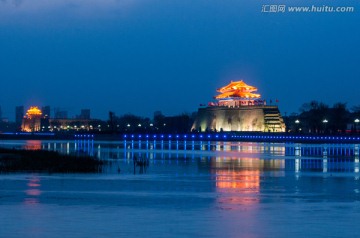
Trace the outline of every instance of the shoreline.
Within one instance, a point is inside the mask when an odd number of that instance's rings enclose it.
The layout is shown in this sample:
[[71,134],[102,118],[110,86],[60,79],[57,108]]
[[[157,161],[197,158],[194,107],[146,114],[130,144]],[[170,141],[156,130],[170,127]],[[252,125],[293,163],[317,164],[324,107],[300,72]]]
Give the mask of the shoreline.
[[13,149],[9,149],[0,147],[0,173],[32,172],[49,173],[98,173],[102,171],[103,162],[96,158],[86,155],[73,154],[67,155],[55,151],[41,150]]

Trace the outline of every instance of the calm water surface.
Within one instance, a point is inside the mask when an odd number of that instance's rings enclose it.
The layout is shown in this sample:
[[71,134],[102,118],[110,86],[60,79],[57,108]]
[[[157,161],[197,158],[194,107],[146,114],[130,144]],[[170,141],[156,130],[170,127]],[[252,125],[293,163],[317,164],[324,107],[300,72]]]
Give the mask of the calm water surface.
[[[0,175],[0,237],[170,237],[360,237],[360,230],[358,224],[360,217],[359,145],[323,145],[217,142],[126,142],[101,142],[86,140],[79,141],[0,141],[0,146],[33,149],[44,149],[55,150],[65,153],[87,153],[98,157],[108,163],[102,174],[44,174],[28,173]],[[134,166],[133,157],[148,159],[149,167]]]

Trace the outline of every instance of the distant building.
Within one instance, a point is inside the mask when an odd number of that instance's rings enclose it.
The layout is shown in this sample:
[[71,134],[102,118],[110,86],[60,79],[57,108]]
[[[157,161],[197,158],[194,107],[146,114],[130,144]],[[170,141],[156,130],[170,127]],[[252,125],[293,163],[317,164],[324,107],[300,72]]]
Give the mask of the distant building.
[[90,118],[90,109],[82,109],[80,115],[77,116],[78,119],[84,119],[89,120]]
[[54,111],[55,116],[53,117],[56,119],[67,119],[68,117],[68,112],[64,110],[62,110],[59,108],[55,108]]
[[24,116],[24,106],[17,106],[15,109],[15,121],[16,127],[20,129],[22,125],[22,121]]
[[51,112],[50,108],[51,110],[50,106],[45,106],[41,108],[43,116],[43,117],[47,118],[51,118]]
[[0,107],[0,122],[4,122],[8,123],[8,118],[4,118],[2,112],[1,105]]

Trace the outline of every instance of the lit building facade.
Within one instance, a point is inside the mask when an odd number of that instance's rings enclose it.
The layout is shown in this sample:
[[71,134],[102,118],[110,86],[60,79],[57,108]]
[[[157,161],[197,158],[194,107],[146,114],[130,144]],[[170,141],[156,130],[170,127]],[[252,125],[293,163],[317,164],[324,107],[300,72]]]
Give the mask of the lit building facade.
[[41,121],[43,117],[42,112],[39,108],[35,106],[31,106],[27,111],[25,116],[23,117],[22,121],[22,125],[21,127],[22,131],[29,132],[36,132],[41,130]]

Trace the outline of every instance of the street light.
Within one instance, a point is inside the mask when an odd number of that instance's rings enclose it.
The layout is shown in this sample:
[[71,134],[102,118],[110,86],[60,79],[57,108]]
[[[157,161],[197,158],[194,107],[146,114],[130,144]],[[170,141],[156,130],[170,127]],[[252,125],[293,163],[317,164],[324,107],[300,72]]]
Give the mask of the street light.
[[297,119],[295,121],[296,126],[295,130],[296,128],[296,132],[298,132],[298,129],[300,121]]
[[326,126],[328,122],[327,118],[326,120],[325,118],[322,122],[324,123],[324,134],[326,131]]
[[357,117],[354,121],[355,123],[355,131],[357,134],[357,126],[360,121]]

